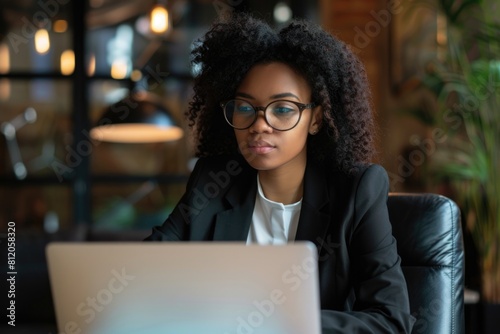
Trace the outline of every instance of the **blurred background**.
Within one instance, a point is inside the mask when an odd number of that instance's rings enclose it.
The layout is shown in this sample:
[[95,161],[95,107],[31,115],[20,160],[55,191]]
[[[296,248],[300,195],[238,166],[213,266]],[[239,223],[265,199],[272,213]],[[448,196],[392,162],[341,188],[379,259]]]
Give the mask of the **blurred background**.
[[[497,255],[492,278],[496,297],[486,297],[481,283],[485,267],[482,260],[490,250],[477,249],[485,235],[495,234],[493,254],[500,254],[499,181],[495,175],[499,169],[498,138],[500,127],[498,111],[500,81],[498,11],[497,1],[393,0],[82,0],[0,0],[0,233],[7,231],[7,222],[15,222],[19,266],[25,268],[26,290],[39,295],[41,290],[27,287],[36,279],[47,285],[47,280],[36,264],[44,261],[43,246],[52,240],[142,240],[153,226],[161,224],[180,198],[194,162],[192,138],[183,115],[192,94],[192,80],[198,69],[191,67],[189,55],[193,42],[204,34],[215,18],[240,11],[249,11],[278,27],[297,17],[315,21],[350,45],[366,66],[379,130],[377,162],[387,169],[393,192],[432,192],[446,195],[457,201],[463,210],[467,269],[466,284],[472,293],[468,302],[475,305],[480,298],[500,304],[500,261]],[[36,304],[36,297],[30,306],[20,306],[20,321],[50,323],[52,310],[43,310],[33,317],[29,308]],[[477,309],[467,308],[468,332],[476,332],[480,316]],[[476,231],[482,220],[493,226],[485,233]],[[482,207],[488,208],[482,217]]]
[[[426,157],[411,151],[421,145],[425,155],[424,139],[432,134],[421,119],[410,113],[418,107],[430,111],[435,103],[432,92],[427,92],[422,82],[431,61],[444,57],[447,31],[446,19],[440,11],[439,3],[390,1],[279,1],[209,0],[202,1],[110,0],[69,1],[59,0],[33,1],[27,0],[14,1],[0,0],[0,122],[2,129],[0,140],[0,222],[14,220],[19,228],[51,232],[81,224],[111,229],[147,229],[162,222],[182,192],[193,156],[193,150],[183,113],[188,105],[195,68],[191,68],[189,54],[194,41],[203,35],[215,17],[237,11],[250,11],[278,27],[293,18],[305,18],[315,21],[351,45],[366,66],[373,94],[373,103],[380,131],[378,139],[378,160],[390,173],[392,191],[424,191],[428,185],[420,173]],[[92,131],[96,125],[127,118],[124,111],[136,102],[122,101],[135,92],[147,92],[150,105],[159,102],[172,123],[185,132],[181,137],[144,139],[140,137],[102,140],[103,131]],[[152,13],[155,8],[167,24],[153,31]],[[167,15],[168,23],[161,15]]]

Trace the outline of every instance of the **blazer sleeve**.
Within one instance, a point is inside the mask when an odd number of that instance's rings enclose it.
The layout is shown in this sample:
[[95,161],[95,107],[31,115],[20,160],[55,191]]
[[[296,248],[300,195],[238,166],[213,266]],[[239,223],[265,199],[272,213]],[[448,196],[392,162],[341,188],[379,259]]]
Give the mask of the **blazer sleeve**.
[[415,320],[411,315],[409,309],[409,301],[406,283],[400,265],[401,260],[397,253],[396,241],[392,234],[392,229],[389,219],[387,206],[388,188],[388,179],[387,174],[381,166],[373,165],[366,169],[354,186],[353,193],[353,207],[352,224],[346,233],[348,254],[354,295],[354,301],[350,310],[344,312],[328,310],[322,310],[322,320],[323,334],[332,333],[410,333]]

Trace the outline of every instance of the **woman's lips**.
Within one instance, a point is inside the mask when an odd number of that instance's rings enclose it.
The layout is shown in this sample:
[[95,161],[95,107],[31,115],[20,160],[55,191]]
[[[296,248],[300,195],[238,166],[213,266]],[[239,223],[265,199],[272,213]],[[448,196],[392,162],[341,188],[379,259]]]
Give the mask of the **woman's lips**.
[[275,146],[267,142],[263,141],[256,141],[248,143],[248,147],[249,151],[256,154],[266,154],[270,152],[275,149]]
[[249,149],[252,153],[259,154],[266,154],[274,150],[274,147],[265,146],[263,147],[249,147]]

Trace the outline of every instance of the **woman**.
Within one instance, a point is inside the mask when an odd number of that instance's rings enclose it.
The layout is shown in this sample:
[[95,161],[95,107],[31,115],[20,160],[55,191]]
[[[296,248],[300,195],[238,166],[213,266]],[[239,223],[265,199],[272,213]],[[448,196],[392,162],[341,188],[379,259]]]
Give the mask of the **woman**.
[[278,32],[273,31],[268,25],[246,14],[238,14],[229,19],[217,22],[193,50],[193,63],[201,70],[194,83],[194,97],[187,114],[196,136],[198,161],[188,182],[186,193],[163,225],[155,228],[148,240],[154,241],[209,240],[240,241],[248,243],[276,244],[305,240],[315,243],[318,249],[323,333],[410,333],[414,321],[409,312],[407,291],[387,212],[388,177],[382,167],[369,163],[373,153],[373,124],[368,87],[363,66],[343,43],[312,24],[300,21],[293,22]]

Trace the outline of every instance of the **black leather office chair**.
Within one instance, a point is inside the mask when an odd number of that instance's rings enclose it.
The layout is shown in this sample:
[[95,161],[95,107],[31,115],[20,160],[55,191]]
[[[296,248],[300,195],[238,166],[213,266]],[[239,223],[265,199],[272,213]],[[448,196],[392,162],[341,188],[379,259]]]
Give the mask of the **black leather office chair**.
[[411,312],[417,319],[412,333],[445,334],[456,333],[461,334],[465,332],[464,317],[464,254],[460,211],[458,207],[451,199],[435,194],[414,194],[390,193],[388,201],[389,214],[393,227],[393,233],[398,243],[398,250],[402,260],[402,267],[408,286]]

